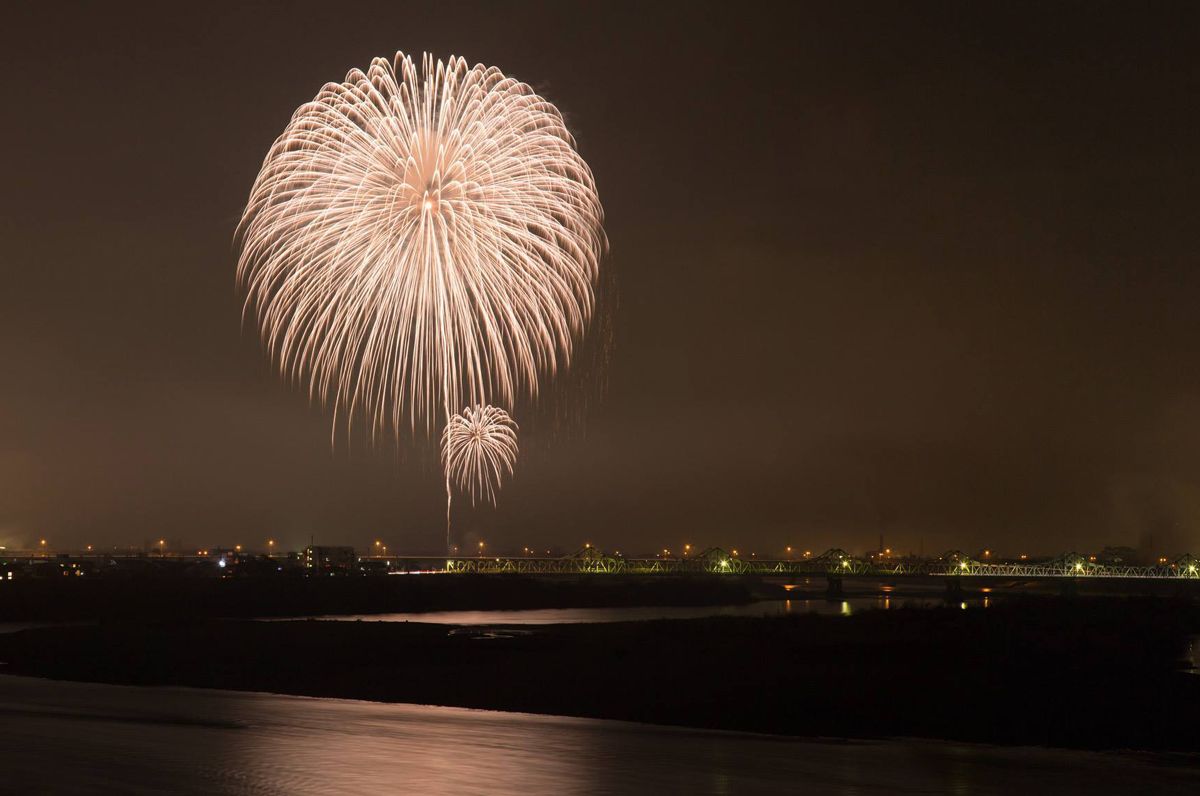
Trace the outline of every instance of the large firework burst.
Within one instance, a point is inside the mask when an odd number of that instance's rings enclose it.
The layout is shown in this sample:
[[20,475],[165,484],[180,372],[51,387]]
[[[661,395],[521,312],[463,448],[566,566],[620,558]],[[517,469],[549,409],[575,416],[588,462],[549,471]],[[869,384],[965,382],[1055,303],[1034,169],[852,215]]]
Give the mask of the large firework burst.
[[494,503],[503,478],[513,472],[518,452],[517,425],[503,409],[488,405],[466,407],[462,412],[451,417],[442,434],[441,448],[442,464],[446,474],[448,496],[450,492],[450,482],[471,496],[472,504],[484,500]]
[[310,396],[332,405],[348,424],[361,411],[376,434],[386,428],[430,433],[459,407],[497,402],[508,406],[537,395],[539,379],[567,364],[593,313],[600,257],[606,244],[601,226],[603,213],[589,168],[576,151],[559,111],[525,84],[488,67],[453,57],[444,62],[425,56],[419,70],[410,57],[398,52],[393,61],[376,58],[365,73],[353,69],[341,83],[326,84],[312,101],[300,107],[266,156],[239,226],[239,283],[282,372],[307,386]]

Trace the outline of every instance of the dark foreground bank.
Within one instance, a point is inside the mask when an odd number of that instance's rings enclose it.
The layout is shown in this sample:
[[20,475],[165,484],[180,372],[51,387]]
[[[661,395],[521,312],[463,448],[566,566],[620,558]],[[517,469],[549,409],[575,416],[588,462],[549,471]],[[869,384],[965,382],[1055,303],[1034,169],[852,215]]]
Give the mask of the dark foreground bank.
[[1025,599],[983,610],[929,609],[874,611],[850,617],[815,616],[550,626],[492,631],[420,624],[306,621],[265,623],[228,621],[110,623],[101,626],[33,629],[0,637],[0,659],[6,672],[64,679],[130,684],[166,684],[545,713],[786,734],[857,737],[916,736],[1005,744],[1200,751],[1194,720],[1200,708],[1200,676],[1183,670],[1189,639],[1200,630],[1200,612],[1192,601],[1100,598],[1087,600]]

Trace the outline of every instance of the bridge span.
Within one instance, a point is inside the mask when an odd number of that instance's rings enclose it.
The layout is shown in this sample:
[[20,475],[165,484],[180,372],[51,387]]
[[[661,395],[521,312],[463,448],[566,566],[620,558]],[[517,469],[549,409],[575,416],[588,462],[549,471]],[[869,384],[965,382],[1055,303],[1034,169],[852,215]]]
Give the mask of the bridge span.
[[912,577],[1050,579],[1108,578],[1117,579],[1200,580],[1200,561],[1188,553],[1172,561],[1149,565],[1098,563],[1087,556],[1069,552],[1047,560],[994,562],[977,560],[955,550],[933,559],[866,559],[853,556],[843,550],[831,549],[818,556],[769,560],[734,556],[719,548],[711,548],[694,556],[637,558],[606,554],[594,547],[586,547],[572,555],[560,557],[508,556],[453,557],[446,560],[445,569],[448,573],[577,575],[588,574],[714,574],[780,576],[824,576],[834,578],[899,578]]

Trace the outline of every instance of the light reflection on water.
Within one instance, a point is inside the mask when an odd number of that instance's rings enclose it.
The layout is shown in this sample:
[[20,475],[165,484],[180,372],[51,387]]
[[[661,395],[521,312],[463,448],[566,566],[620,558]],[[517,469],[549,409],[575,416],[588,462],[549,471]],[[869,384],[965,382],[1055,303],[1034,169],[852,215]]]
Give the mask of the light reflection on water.
[[1165,757],[980,746],[919,741],[833,742],[656,727],[639,724],[456,709],[174,688],[131,688],[0,676],[0,746],[5,752],[1,791],[14,793],[347,794],[384,793],[457,794],[776,794],[785,793],[888,794],[953,793],[968,796],[1027,792],[1101,795],[1134,792],[1193,792],[1200,783],[1200,770],[1168,765]]
[[[946,604],[939,600],[924,597],[906,598],[888,595],[833,600],[806,598],[762,601],[738,605],[695,606],[641,606],[623,607],[427,612],[299,617],[333,621],[415,622],[463,625],[600,623],[665,619],[689,619],[722,616],[761,617],[811,613],[848,616],[869,609],[894,609],[906,606],[925,607]],[[986,606],[991,603],[988,597],[963,603],[965,607]],[[263,621],[291,621],[295,618],[270,618]]]

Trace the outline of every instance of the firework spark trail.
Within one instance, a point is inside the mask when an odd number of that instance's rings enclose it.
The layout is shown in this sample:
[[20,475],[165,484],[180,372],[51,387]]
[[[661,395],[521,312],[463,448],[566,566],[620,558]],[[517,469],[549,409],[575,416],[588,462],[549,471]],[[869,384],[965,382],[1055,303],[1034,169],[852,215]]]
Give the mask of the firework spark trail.
[[559,111],[525,84],[504,76],[499,70],[452,57],[445,62],[425,56],[420,69],[401,52],[391,61],[375,58],[366,72],[352,69],[343,82],[326,84],[312,101],[300,107],[266,156],[239,226],[238,281],[282,374],[306,385],[311,398],[333,406],[335,434],[340,415],[349,427],[360,411],[369,422],[373,439],[387,428],[429,434],[458,407],[497,403],[514,406],[518,398],[536,398],[540,376],[551,377],[569,361],[593,314],[600,259],[607,244],[602,229],[603,212],[589,168],[576,151]]
[[446,478],[447,500],[447,550],[450,550],[450,514],[452,481],[462,491],[469,494],[473,505],[482,499],[494,504],[504,475],[512,475],[518,453],[517,425],[503,409],[488,405],[466,407],[461,413],[452,416],[443,431],[441,443],[441,458]]

